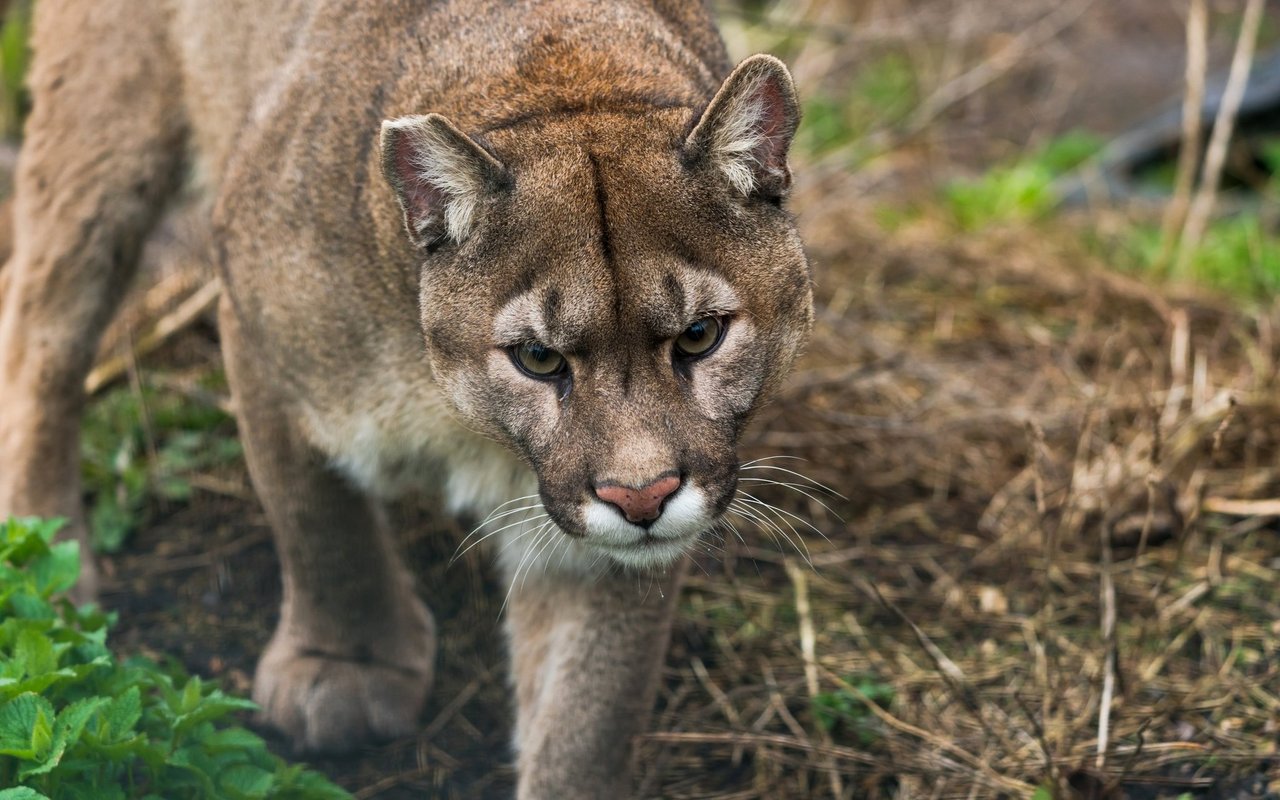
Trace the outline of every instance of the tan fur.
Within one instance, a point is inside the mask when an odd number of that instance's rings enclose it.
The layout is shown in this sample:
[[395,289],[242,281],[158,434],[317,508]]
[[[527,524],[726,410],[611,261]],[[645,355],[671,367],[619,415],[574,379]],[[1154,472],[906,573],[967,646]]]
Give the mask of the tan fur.
[[[37,6],[32,115],[18,169],[13,254],[4,269],[0,313],[0,513],[66,514],[83,538],[75,445],[83,376],[148,229],[185,170],[210,198],[216,256],[226,290],[221,333],[251,473],[274,529],[284,575],[282,620],[260,663],[254,690],[267,718],[309,749],[336,750],[413,730],[434,670],[434,623],[395,554],[380,503],[408,493],[438,492],[449,509],[481,516],[511,584],[507,616],[514,666],[521,798],[594,798],[626,794],[629,742],[645,726],[686,556],[736,491],[738,437],[752,413],[784,376],[809,330],[811,311],[808,265],[782,199],[791,181],[785,154],[799,117],[792,84],[780,62],[756,56],[732,73],[704,6],[670,0],[379,3],[291,0],[40,2]],[[537,380],[517,369],[513,349],[534,342],[562,353],[569,371],[555,380]],[[680,480],[655,521],[634,525],[602,497],[637,497]],[[727,325],[717,348],[698,361],[679,356],[673,342],[708,317]]]

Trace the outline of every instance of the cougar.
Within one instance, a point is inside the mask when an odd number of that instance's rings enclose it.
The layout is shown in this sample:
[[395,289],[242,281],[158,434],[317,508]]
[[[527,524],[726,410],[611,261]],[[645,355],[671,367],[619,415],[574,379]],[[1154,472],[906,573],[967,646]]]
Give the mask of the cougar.
[[[681,0],[388,0],[157,0],[39,0],[33,29],[32,105],[16,175],[13,254],[0,273],[0,513],[63,516],[83,539],[77,429],[96,343],[129,282],[140,246],[165,203],[182,187],[207,196],[215,263],[223,286],[219,334],[250,474],[273,530],[283,575],[282,616],[256,670],[254,694],[265,718],[310,751],[333,751],[414,731],[433,676],[435,623],[396,553],[383,508],[409,494],[435,498],[448,511],[486,521],[472,539],[491,547],[511,588],[504,614],[517,712],[515,736],[519,798],[600,798],[627,794],[631,743],[647,722],[687,556],[735,497],[742,429],[788,371],[812,324],[811,272],[785,201],[791,182],[787,155],[800,115],[792,79],[780,60],[760,54],[732,67],[706,4]],[[657,588],[638,591],[636,573],[650,575]]]

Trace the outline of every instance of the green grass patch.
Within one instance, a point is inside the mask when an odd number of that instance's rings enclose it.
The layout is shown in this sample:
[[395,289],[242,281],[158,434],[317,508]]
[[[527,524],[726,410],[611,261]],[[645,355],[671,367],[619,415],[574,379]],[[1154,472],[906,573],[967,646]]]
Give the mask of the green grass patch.
[[[1266,299],[1280,294],[1280,242],[1272,232],[1262,210],[1253,209],[1215,220],[1207,229],[1200,244],[1179,273],[1169,270],[1169,254],[1163,252],[1158,222],[1134,222],[1104,242],[1094,233],[1085,233],[1101,256],[1116,268],[1143,276],[1194,282],[1245,299]],[[1059,137],[1040,150],[1013,163],[992,168],[977,179],[951,182],[940,193],[944,210],[952,223],[964,231],[977,231],[994,224],[1034,223],[1049,217],[1056,208],[1055,182],[1099,151],[1102,142],[1091,134],[1076,132]],[[1280,141],[1263,148],[1261,155],[1268,168],[1280,175]],[[1274,179],[1262,192],[1263,202],[1273,204],[1278,192]],[[1171,188],[1173,176],[1161,167],[1151,174],[1165,177]],[[1150,186],[1153,179],[1149,174],[1145,179]]]
[[24,83],[30,58],[29,40],[31,19],[31,2],[27,0],[13,0],[8,6],[0,33],[0,137],[16,139],[20,136],[24,118],[30,106],[30,99]]
[[1201,242],[1180,273],[1168,274],[1166,265],[1160,263],[1161,239],[1159,227],[1153,224],[1136,224],[1122,239],[1114,260],[1129,271],[1191,281],[1246,299],[1266,299],[1280,294],[1280,243],[1256,211],[1246,211],[1227,218],[1217,220],[1208,226]]
[[59,596],[76,584],[80,565],[77,542],[52,542],[60,523],[12,519],[0,525],[0,704],[0,788],[0,800],[330,800],[349,800],[350,795],[318,774],[285,763],[267,750],[261,737],[228,722],[232,714],[256,707],[249,701],[224,694],[217,687],[174,666],[162,666],[145,659],[118,660],[105,645],[114,617],[89,606],[77,608]]
[[116,388],[92,404],[87,411],[81,437],[83,483],[92,498],[89,504],[89,523],[95,549],[105,552],[117,552],[131,533],[149,520],[150,515],[164,504],[185,502],[191,494],[190,475],[237,461],[242,453],[233,420],[218,408],[192,400],[176,392],[163,390],[144,383],[139,392],[127,387]]
[[[830,692],[821,693],[813,697],[811,707],[815,722],[824,730],[842,739],[851,740],[861,747],[870,747],[883,736],[880,721],[862,699],[845,688]],[[886,710],[895,698],[894,687],[873,676],[855,675],[847,677],[846,682],[858,690],[867,699]]]
[[1011,222],[1032,222],[1044,217],[1055,208],[1058,199],[1052,187],[1056,180],[1101,150],[1102,140],[1090,134],[1077,131],[1058,137],[1039,150],[1011,164],[995,167],[977,179],[956,181],[945,186],[942,193],[944,205],[953,221],[963,230],[976,230],[994,223]]

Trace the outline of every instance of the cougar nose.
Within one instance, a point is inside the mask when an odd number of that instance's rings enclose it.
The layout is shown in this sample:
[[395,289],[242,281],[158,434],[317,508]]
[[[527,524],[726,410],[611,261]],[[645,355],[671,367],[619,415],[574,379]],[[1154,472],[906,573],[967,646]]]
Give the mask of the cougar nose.
[[678,476],[670,475],[659,479],[642,488],[636,489],[616,484],[597,485],[593,487],[598,498],[617,507],[629,522],[640,524],[651,522],[660,516],[663,502],[680,487],[681,481]]

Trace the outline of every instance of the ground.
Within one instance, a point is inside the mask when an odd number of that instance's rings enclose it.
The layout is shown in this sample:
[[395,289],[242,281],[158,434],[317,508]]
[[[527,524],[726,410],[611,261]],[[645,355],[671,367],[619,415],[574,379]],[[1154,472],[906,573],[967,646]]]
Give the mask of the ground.
[[[815,268],[818,315],[812,345],[779,398],[755,421],[743,457],[761,460],[759,496],[778,507],[765,527],[737,519],[742,538],[699,560],[682,602],[652,732],[639,746],[645,798],[968,797],[1219,798],[1280,798],[1280,509],[1240,504],[1280,497],[1280,308],[1274,300],[1243,300],[1126,274],[1107,234],[1132,223],[1122,211],[1091,209],[959,225],[938,186],[1014,157],[1077,127],[1110,136],[1181,92],[1183,20],[1168,3],[941,2],[745,4],[722,8],[730,44],[740,54],[763,48],[786,54],[806,96],[869,104],[865,118],[844,119],[831,140],[802,142],[794,204]],[[275,620],[280,588],[269,530],[235,455],[182,472],[189,491],[147,494],[136,529],[120,552],[103,556],[105,604],[120,612],[117,649],[173,657],[243,693]],[[402,508],[403,546],[443,632],[436,684],[419,735],[316,765],[362,798],[501,798],[513,785],[507,744],[511,719],[500,635],[501,586],[494,570],[479,556],[447,564],[464,531],[453,521]],[[100,395],[139,398],[142,384],[196,406],[226,402],[217,378],[216,331],[202,315],[146,354],[147,329],[205,283],[198,238],[177,221],[163,233],[133,302],[104,344],[104,359],[141,352]],[[1212,59],[1230,52],[1234,6],[1215,7]],[[910,90],[892,86],[904,63]],[[225,421],[207,430],[233,435]]]

